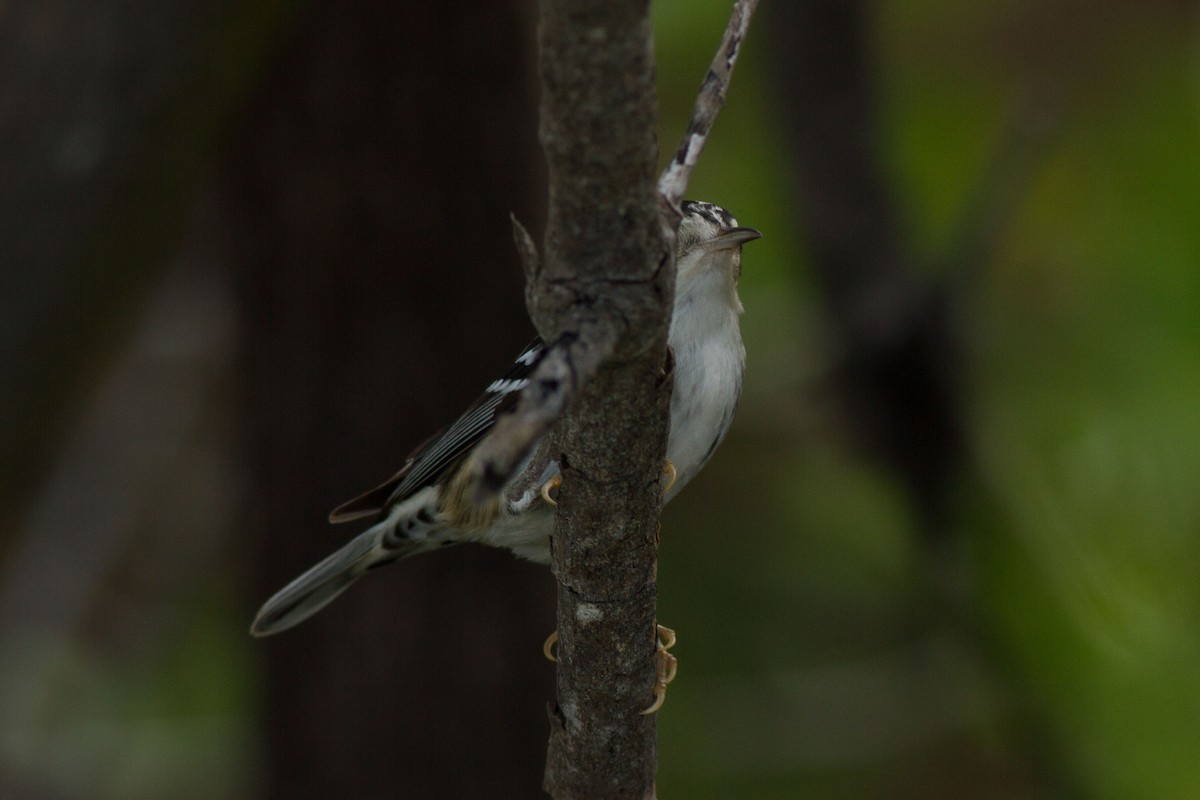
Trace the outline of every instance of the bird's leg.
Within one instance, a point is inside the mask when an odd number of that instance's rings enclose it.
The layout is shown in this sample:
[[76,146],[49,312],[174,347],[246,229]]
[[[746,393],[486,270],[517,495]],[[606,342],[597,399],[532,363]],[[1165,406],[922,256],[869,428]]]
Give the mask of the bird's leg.
[[657,633],[656,656],[656,678],[653,692],[655,699],[652,705],[640,712],[643,716],[655,713],[664,705],[667,687],[676,678],[678,659],[668,651],[676,644],[676,633],[672,630],[660,624],[656,626]]

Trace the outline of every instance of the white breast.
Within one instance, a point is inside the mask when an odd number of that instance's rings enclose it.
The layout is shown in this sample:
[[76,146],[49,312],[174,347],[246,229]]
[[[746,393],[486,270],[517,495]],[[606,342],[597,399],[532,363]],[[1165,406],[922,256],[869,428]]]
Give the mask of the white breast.
[[697,291],[678,297],[669,339],[675,358],[675,380],[671,406],[672,425],[666,454],[677,470],[677,479],[666,499],[670,499],[704,466],[724,437],[734,414],[742,386],[745,357],[738,321],[740,306],[736,301],[730,302],[728,295],[732,288],[697,285],[689,288]]

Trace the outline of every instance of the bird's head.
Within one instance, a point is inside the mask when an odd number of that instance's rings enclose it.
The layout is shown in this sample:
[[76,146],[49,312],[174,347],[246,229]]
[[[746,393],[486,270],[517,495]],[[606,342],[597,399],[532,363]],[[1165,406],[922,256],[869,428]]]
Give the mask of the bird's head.
[[740,312],[740,306],[736,297],[736,285],[741,273],[741,245],[763,236],[757,229],[739,226],[737,220],[723,208],[710,203],[685,200],[681,205],[683,216],[678,229],[676,247],[677,280],[676,289],[677,303],[698,295],[711,293],[728,296]]

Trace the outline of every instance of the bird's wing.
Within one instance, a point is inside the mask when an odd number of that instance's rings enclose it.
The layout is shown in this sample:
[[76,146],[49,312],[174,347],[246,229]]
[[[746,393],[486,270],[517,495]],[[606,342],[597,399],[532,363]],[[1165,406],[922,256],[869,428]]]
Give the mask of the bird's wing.
[[410,496],[421,488],[435,483],[464,457],[492,428],[497,417],[513,406],[521,390],[527,385],[529,376],[543,353],[543,342],[538,336],[517,357],[512,368],[501,378],[491,383],[480,398],[471,405],[454,423],[419,446],[409,457],[403,468],[383,484],[339,506],[329,516],[330,522],[345,522],[379,513],[389,506]]
[[329,523],[338,524],[378,515],[386,505],[388,500],[412,467],[414,460],[410,457],[400,471],[378,486],[340,505],[330,512],[328,519]]

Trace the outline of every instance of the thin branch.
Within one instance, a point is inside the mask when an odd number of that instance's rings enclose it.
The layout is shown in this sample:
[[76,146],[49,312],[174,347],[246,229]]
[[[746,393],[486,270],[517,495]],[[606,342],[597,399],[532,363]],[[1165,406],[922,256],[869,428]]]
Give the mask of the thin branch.
[[705,145],[718,113],[724,105],[729,83],[758,0],[736,0],[725,33],[696,99],[691,119],[674,157],[660,177],[658,185],[659,191],[670,208],[677,209],[684,196],[692,171]]

